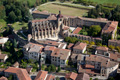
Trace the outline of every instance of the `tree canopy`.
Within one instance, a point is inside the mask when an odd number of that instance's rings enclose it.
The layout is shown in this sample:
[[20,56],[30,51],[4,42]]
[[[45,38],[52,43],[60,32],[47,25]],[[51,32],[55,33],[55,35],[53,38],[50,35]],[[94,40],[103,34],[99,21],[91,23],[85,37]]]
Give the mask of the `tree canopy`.
[[98,25],[92,25],[89,29],[88,34],[89,32],[89,35],[94,37],[98,36],[98,35],[100,32],[101,31],[101,27]]

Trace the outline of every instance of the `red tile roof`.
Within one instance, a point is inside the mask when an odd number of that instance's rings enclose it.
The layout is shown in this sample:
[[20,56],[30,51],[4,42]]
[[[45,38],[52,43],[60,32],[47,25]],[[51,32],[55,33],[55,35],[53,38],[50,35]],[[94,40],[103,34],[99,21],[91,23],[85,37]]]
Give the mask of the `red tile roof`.
[[44,80],[47,76],[48,72],[46,71],[39,71],[35,79],[36,80]]
[[96,48],[98,49],[96,50],[99,50],[108,51],[108,47],[104,47],[100,46]]
[[3,75],[0,79],[1,80],[9,80],[5,77]]
[[95,68],[95,66],[86,64],[85,67],[86,68]]
[[103,27],[102,33],[110,33],[114,31],[118,24],[118,22],[117,21],[114,21],[107,23],[104,28]]
[[56,48],[57,47],[51,46],[46,46],[44,50],[54,51]]
[[73,31],[73,34],[78,34],[79,32],[80,30],[81,32],[82,28],[78,27]]
[[75,80],[76,79],[78,74],[73,72],[69,73],[67,73],[65,77],[65,78]]
[[66,47],[69,48],[73,47],[74,44],[72,43],[68,43],[70,44]]
[[10,67],[8,68],[3,72],[7,73],[5,72],[10,73],[15,73],[19,79],[20,80],[31,80],[31,79],[27,71],[25,70],[27,69],[18,68]]
[[47,80],[55,80],[55,76],[51,75],[48,75],[46,79]]
[[84,43],[80,42],[82,43],[78,42],[74,45],[73,49],[77,49],[82,50],[88,45],[85,43]]

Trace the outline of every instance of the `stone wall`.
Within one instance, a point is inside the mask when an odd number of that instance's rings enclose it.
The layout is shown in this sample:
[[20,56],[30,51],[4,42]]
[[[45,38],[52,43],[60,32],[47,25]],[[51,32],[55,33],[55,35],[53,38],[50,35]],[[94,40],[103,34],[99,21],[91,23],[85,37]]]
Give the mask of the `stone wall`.
[[75,37],[81,40],[86,40],[90,42],[92,41],[96,43],[99,42],[103,43],[102,42],[102,39],[100,38],[96,38],[88,36],[76,34],[71,33],[69,36],[70,37]]
[[109,40],[108,42],[108,46],[110,46],[111,45],[117,47],[115,46],[120,46],[120,40]]

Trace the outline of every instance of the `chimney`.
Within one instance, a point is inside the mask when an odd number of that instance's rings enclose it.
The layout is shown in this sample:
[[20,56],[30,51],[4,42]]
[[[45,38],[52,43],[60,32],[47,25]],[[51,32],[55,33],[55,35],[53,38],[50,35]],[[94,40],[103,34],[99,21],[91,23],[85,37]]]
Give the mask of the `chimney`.
[[28,34],[28,41],[30,41],[32,37],[31,34]]
[[59,9],[59,14],[61,14],[61,11]]

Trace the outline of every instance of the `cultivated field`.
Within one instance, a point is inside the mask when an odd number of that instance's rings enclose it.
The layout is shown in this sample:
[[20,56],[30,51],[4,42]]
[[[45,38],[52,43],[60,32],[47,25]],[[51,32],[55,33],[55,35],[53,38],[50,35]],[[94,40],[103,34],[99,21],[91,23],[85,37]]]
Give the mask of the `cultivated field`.
[[89,0],[95,2],[96,2],[100,4],[105,3],[107,3],[110,4],[108,3],[112,4],[116,4],[120,5],[120,0]]
[[45,10],[52,13],[58,14],[59,10],[61,10],[61,12],[63,15],[76,16],[81,16],[86,15],[89,10],[76,8],[69,7],[55,4],[49,3],[50,4],[46,4],[38,7],[38,10],[40,10],[44,11]]

